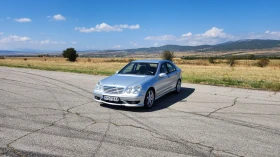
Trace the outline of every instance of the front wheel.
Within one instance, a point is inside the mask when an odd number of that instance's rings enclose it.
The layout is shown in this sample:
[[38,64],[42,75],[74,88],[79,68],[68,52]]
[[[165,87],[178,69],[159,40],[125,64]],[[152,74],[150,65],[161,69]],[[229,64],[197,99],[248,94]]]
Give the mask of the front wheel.
[[153,106],[155,99],[155,94],[153,90],[151,89],[149,89],[146,94],[145,96],[144,107],[147,108],[151,108]]
[[180,93],[181,89],[181,81],[180,78],[177,82],[176,87],[175,93],[176,91],[176,93]]

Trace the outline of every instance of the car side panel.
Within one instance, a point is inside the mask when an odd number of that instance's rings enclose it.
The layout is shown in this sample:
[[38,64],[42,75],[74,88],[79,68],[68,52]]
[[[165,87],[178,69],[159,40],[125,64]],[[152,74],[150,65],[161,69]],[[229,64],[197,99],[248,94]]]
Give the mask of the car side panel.
[[169,84],[169,78],[167,77],[162,78],[158,77],[158,78],[154,86],[155,86],[156,96],[160,95],[166,91],[167,91],[169,87],[168,82]]
[[169,87],[168,85],[168,90],[175,89],[178,78],[177,71],[173,71],[175,72],[172,72],[168,74],[169,80],[167,81],[169,81],[168,83]]

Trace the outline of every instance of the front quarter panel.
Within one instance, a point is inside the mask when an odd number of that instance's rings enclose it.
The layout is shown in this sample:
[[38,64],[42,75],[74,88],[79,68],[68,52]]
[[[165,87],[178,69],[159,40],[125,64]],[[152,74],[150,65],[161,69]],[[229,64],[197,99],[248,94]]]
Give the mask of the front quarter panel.
[[142,90],[141,91],[143,95],[145,95],[147,91],[150,87],[155,88],[155,86],[156,80],[154,76],[152,79],[148,80],[141,85],[142,86]]

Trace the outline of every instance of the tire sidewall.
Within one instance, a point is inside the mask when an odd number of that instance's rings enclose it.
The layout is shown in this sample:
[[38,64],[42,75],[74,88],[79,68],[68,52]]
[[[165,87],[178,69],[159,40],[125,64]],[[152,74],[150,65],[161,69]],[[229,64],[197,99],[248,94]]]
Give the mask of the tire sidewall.
[[[155,100],[155,92],[151,89],[150,89],[146,92],[144,100],[144,107],[147,108],[152,108],[154,104]],[[147,105],[147,100],[148,102],[147,98],[148,94],[151,90],[152,91],[154,96],[153,104],[150,106]]]
[[[178,93],[180,93],[181,91],[181,80],[179,79],[176,84],[176,87],[175,92]],[[178,89],[178,82],[180,82],[180,91],[178,92],[177,87]]]

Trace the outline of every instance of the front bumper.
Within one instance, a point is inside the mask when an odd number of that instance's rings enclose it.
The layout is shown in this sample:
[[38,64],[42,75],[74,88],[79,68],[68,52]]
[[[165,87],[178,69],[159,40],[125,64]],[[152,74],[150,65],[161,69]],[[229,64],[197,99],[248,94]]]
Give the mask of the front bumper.
[[[100,103],[102,103],[112,105],[120,106],[135,107],[143,107],[144,105],[144,101],[145,95],[140,94],[136,95],[120,94],[111,94],[105,93],[101,91],[94,91],[94,100]],[[104,95],[109,96],[119,97],[120,101],[118,102],[107,101],[103,99],[103,97]]]

